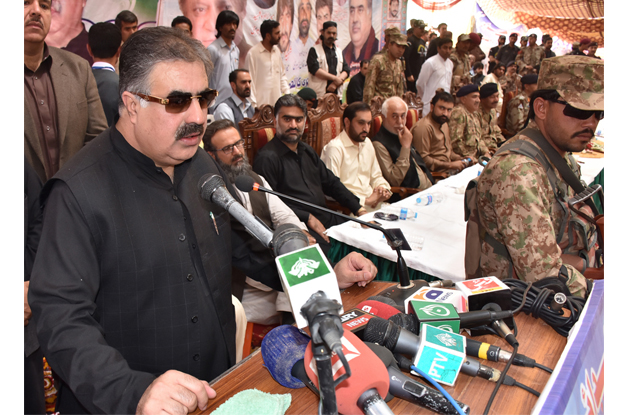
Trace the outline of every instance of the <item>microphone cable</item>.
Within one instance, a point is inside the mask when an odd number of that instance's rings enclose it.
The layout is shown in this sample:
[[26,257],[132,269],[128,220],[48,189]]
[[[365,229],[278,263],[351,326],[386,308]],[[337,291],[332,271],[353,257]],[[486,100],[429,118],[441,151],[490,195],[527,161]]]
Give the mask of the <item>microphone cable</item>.
[[459,415],[465,415],[464,411],[460,407],[457,403],[445,389],[440,386],[437,382],[426,373],[421,370],[415,366],[411,364],[410,368],[424,378],[440,391],[451,404],[455,408]]
[[[515,279],[506,279],[502,281],[511,288],[511,298],[512,306],[517,307],[514,312],[522,311],[535,318],[539,318],[549,325],[559,334],[564,337],[567,337],[572,327],[578,320],[586,301],[581,298],[563,294],[555,291],[547,287],[541,288],[534,287],[531,283]],[[565,317],[564,309],[567,309],[570,313],[569,317]]]

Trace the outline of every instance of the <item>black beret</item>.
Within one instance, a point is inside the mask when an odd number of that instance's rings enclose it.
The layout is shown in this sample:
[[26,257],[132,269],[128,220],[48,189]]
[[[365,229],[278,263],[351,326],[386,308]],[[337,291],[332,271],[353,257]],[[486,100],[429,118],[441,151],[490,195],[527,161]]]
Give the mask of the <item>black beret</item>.
[[538,76],[537,74],[527,74],[523,76],[522,75],[521,82],[524,85],[537,84]]
[[456,96],[460,98],[474,92],[478,92],[479,91],[479,87],[477,85],[473,84],[468,84],[459,89],[456,95]]
[[497,84],[490,82],[492,83],[487,83],[482,85],[479,89],[481,99],[489,97],[494,94],[498,92]]
[[327,21],[323,23],[323,29],[321,30],[326,30],[330,27],[337,27],[337,23],[332,21]]

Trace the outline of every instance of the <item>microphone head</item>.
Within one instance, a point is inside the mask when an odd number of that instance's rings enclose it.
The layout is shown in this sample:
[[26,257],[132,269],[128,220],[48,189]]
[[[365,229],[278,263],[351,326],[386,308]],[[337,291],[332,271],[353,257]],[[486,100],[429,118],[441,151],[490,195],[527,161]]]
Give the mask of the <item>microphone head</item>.
[[299,331],[296,327],[289,325],[282,325],[273,329],[268,333],[264,337],[261,344],[261,352],[263,359],[265,365],[274,379],[282,386],[293,389],[300,388],[306,386],[300,380],[292,376],[291,371],[296,362],[304,358],[306,347],[310,341],[310,338]]
[[211,173],[203,175],[198,182],[198,189],[200,193],[202,198],[210,201],[213,194],[218,188],[225,187],[225,183],[222,177],[216,174],[209,174]]
[[400,311],[403,312],[403,307],[397,304],[393,299],[389,298],[390,297],[376,295],[376,296],[369,297],[368,300],[376,301],[382,303],[386,304],[390,306],[394,307]]
[[363,334],[363,340],[368,342],[380,344],[392,351],[395,349],[398,340],[401,333],[401,328],[392,322],[377,317],[370,320]]
[[368,313],[372,314],[376,316],[385,319],[389,319],[391,316],[402,313],[394,307],[390,305],[377,301],[371,300],[367,300],[358,304],[356,307]]
[[[347,330],[341,340],[345,357],[348,361],[352,375],[340,383],[335,389],[338,412],[342,414],[364,414],[357,404],[359,399],[363,394],[371,389],[376,389],[378,394],[382,397],[386,397],[389,391],[389,380],[388,371],[383,361],[355,335]],[[319,387],[318,378],[315,361],[313,356],[312,343],[307,346],[304,361],[307,374],[314,384]],[[332,368],[334,380],[346,373],[345,369],[335,353],[332,357]]]
[[249,192],[253,190],[255,184],[256,184],[255,180],[251,177],[246,175],[239,175],[235,180],[235,185],[240,191],[245,192]]
[[299,227],[291,223],[284,223],[286,224],[279,225],[274,232],[272,240],[273,249],[276,256],[282,255],[291,252],[307,247],[309,244],[308,238]]

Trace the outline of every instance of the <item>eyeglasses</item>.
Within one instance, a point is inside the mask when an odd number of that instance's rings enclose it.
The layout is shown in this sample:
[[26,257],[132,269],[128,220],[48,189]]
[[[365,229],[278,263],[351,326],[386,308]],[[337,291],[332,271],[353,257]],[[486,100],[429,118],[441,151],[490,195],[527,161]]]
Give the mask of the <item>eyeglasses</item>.
[[573,107],[568,103],[562,100],[557,99],[553,101],[551,101],[559,104],[566,105],[563,111],[563,115],[581,120],[586,120],[594,114],[598,120],[602,120],[604,117],[604,110],[581,110]]
[[148,101],[158,103],[165,106],[166,112],[175,114],[185,112],[190,106],[193,99],[197,98],[199,104],[202,109],[206,109],[213,104],[215,99],[218,95],[218,91],[209,89],[193,97],[190,93],[177,95],[166,98],[162,98],[135,92],[130,92]]
[[240,139],[240,140],[231,145],[226,146],[221,149],[215,150],[212,151],[221,151],[226,155],[231,155],[233,152],[235,147],[242,149],[244,145],[244,139]]

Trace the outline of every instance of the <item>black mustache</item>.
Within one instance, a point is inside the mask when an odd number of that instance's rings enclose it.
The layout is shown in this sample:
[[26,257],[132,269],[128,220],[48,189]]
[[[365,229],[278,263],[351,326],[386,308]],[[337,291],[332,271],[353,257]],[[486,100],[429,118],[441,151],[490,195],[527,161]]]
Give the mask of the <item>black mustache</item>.
[[590,138],[594,137],[595,134],[593,130],[589,128],[588,128],[578,132],[577,132],[572,135],[572,139],[573,138],[577,136],[585,134],[589,134],[593,137]]
[[192,134],[199,133],[201,134],[203,131],[203,125],[195,123],[190,123],[182,126],[177,129],[176,134],[176,140],[188,136]]

